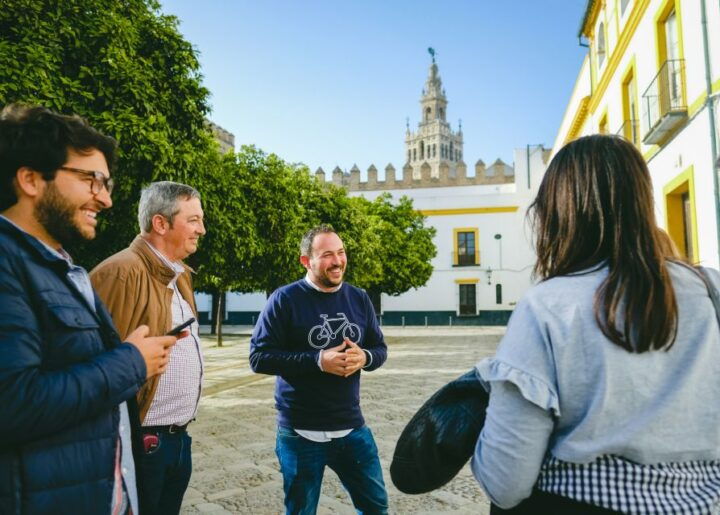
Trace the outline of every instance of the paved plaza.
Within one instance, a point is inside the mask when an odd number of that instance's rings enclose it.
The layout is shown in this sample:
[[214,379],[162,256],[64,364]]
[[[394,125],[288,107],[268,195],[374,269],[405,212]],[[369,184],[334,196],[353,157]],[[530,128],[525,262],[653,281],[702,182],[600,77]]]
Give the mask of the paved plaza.
[[[249,331],[243,329],[240,334],[225,337],[224,346],[218,349],[210,336],[203,337],[206,366],[206,386],[197,420],[190,427],[193,443],[193,476],[183,504],[182,513],[225,514],[229,513],[268,514],[283,513],[282,481],[274,451],[276,423],[273,397],[274,377],[253,374],[248,365]],[[470,369],[478,360],[493,353],[505,328],[408,328],[385,328],[389,348],[387,362],[379,370],[362,375],[362,411],[377,440],[392,513],[450,513],[483,514],[489,511],[488,501],[467,466],[446,487],[428,494],[413,496],[400,493],[390,481],[389,467],[397,438],[407,422],[423,402],[442,385]],[[318,513],[325,514],[355,514],[349,498],[333,471],[327,468]]]

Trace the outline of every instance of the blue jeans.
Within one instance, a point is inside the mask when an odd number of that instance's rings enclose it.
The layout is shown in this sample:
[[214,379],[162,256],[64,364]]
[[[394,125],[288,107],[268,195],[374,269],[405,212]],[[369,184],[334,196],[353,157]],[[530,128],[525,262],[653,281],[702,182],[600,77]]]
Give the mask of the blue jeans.
[[186,431],[175,433],[158,432],[159,444],[155,449],[147,453],[142,453],[140,457],[136,462],[136,471],[141,515],[175,515],[179,513],[183,497],[189,483],[192,469],[191,452],[191,438]]
[[371,432],[367,425],[353,430],[348,436],[321,443],[311,441],[300,436],[290,428],[278,427],[276,448],[284,483],[286,513],[289,515],[314,514],[317,509],[325,465],[329,466],[337,475],[348,492],[357,511],[363,514],[387,514],[388,502],[376,445]]

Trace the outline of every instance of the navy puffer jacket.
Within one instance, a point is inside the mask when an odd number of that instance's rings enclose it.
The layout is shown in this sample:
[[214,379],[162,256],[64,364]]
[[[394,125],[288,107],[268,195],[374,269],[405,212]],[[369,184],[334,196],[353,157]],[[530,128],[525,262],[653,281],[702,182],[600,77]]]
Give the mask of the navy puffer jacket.
[[119,404],[132,398],[145,380],[146,370],[142,356],[132,344],[120,342],[107,311],[95,296],[95,312],[67,277],[67,263],[53,254],[35,239],[0,217],[0,514],[109,514],[114,480],[114,461],[118,438]]

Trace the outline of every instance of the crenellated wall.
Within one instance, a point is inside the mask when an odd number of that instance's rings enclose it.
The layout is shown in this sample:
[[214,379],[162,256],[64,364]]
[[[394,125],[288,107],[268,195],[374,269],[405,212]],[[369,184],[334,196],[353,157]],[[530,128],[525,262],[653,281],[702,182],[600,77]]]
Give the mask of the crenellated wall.
[[[485,185],[515,183],[515,172],[513,168],[498,158],[489,168],[480,160],[475,164],[475,176],[467,176],[467,165],[463,162],[459,162],[455,171],[452,171],[446,162],[440,164],[438,177],[431,177],[431,166],[427,163],[423,163],[420,167],[420,177],[413,180],[413,166],[406,163],[398,176],[397,171],[392,164],[388,164],[385,169],[385,181],[378,181],[378,169],[372,164],[367,170],[367,181],[361,181],[361,172],[356,164],[347,173],[337,167],[333,170],[331,180],[332,184],[346,188],[350,191],[369,191],[418,188],[445,187],[472,185]],[[326,174],[322,168],[318,168],[315,174],[316,179],[322,183],[326,182]]]

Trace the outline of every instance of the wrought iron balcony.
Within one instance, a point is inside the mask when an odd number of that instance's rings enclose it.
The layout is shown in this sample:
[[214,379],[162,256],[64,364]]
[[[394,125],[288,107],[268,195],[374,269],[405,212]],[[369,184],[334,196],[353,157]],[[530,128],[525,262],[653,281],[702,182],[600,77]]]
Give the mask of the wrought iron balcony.
[[623,137],[634,144],[639,145],[640,141],[639,124],[639,120],[630,119],[625,121],[616,134]]
[[642,97],[643,110],[642,127],[644,136],[643,142],[647,144],[661,144],[687,120],[687,107],[684,100],[683,81],[685,70],[685,60],[666,60]]

